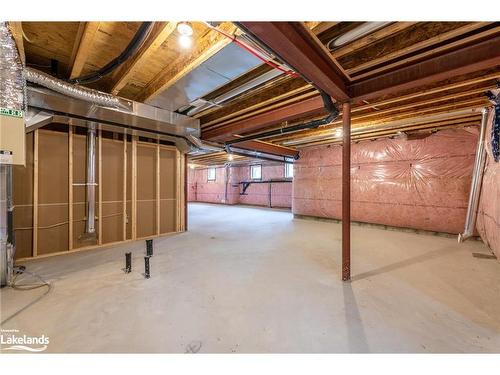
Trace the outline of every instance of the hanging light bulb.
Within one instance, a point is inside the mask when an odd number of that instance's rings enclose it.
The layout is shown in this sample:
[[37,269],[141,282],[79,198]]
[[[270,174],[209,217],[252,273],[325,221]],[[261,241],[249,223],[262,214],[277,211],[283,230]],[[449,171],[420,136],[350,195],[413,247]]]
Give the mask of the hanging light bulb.
[[180,46],[185,49],[190,48],[192,44],[192,41],[193,29],[190,23],[188,22],[183,21],[178,23],[176,29],[177,27],[177,31],[179,34],[178,41]]
[[178,31],[180,35],[191,36],[193,35],[193,31],[192,27],[189,22],[188,22],[182,21],[184,22],[179,22],[177,25],[177,31]]
[[229,161],[233,161],[234,159],[234,157],[231,153],[230,155],[229,153],[228,158]]

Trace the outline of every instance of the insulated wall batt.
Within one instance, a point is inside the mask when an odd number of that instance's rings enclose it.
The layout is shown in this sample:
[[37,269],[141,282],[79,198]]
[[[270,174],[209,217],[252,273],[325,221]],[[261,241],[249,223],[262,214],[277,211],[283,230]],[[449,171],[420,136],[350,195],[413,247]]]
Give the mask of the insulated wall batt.
[[492,155],[491,148],[491,130],[495,112],[491,110],[488,122],[486,141],[487,142],[486,149],[486,162],[481,189],[480,203],[479,203],[476,227],[482,239],[500,259],[500,162],[495,162]]
[[[353,221],[364,222],[458,234],[463,228],[465,219],[477,138],[477,128],[445,130],[433,134],[423,139],[411,140],[387,138],[373,141],[364,141],[351,145],[351,213]],[[293,204],[293,214],[341,219],[341,155],[342,149],[339,144],[306,148],[301,151],[301,157],[295,165]]]
[[[216,181],[208,181],[207,174],[207,169],[190,169],[188,176],[188,201],[194,201],[214,203],[237,204],[244,204],[270,207],[270,192],[271,194],[271,207],[291,208],[292,182],[278,183],[259,183],[251,184],[247,189],[245,195],[240,195],[241,186],[239,184],[243,181],[250,181],[250,164],[238,166],[222,167],[216,167]],[[283,164],[274,164],[270,165],[262,164],[262,180],[284,179],[285,168]]]

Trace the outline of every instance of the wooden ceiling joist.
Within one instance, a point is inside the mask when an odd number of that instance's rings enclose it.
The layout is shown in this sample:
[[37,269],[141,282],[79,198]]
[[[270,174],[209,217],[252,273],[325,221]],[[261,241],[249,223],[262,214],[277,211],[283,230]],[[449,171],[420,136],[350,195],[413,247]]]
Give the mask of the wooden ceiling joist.
[[202,138],[209,140],[219,140],[225,138],[230,135],[240,134],[258,130],[266,126],[274,124],[281,121],[289,121],[303,116],[315,114],[323,110],[323,102],[320,96],[315,96],[315,97],[269,111],[249,118],[234,122],[229,124],[212,130],[202,131]]
[[[205,37],[199,39],[191,52],[187,54],[182,54],[171,64],[167,66],[150,82],[144,88],[134,99],[140,101],[145,101],[154,97],[171,86],[180,79],[223,48],[225,46],[231,42],[231,39],[215,30],[210,30]],[[218,26],[225,34],[233,34],[237,28],[231,23],[224,23]]]
[[127,61],[112,75],[108,90],[114,95],[118,94],[123,87],[127,85],[133,75],[140,70],[141,66],[158,51],[160,47],[175,30],[177,23],[175,22],[156,22],[150,35],[146,40],[136,55]]
[[233,147],[238,148],[270,154],[279,156],[283,156],[287,157],[294,158],[298,156],[298,151],[289,147],[283,146],[261,141],[255,140],[250,140],[233,145]]
[[341,67],[336,63],[326,48],[316,36],[302,22],[242,22],[241,25],[250,33],[274,52],[288,65],[337,101],[343,101],[348,100],[347,87],[347,78],[343,72]]
[[91,50],[92,49],[95,37],[100,25],[100,22],[81,22],[78,29],[70,59],[69,69],[69,76],[71,80],[81,75],[86,61]]
[[428,59],[403,68],[352,84],[349,88],[351,97],[356,101],[367,100],[385,95],[391,94],[417,87],[448,79],[452,77],[498,66],[500,66],[500,35],[491,39]]

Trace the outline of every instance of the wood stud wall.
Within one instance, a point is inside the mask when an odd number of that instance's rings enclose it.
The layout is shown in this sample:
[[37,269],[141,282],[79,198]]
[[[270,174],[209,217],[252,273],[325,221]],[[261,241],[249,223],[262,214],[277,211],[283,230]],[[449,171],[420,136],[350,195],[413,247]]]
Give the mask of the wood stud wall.
[[[158,143],[141,142],[134,136],[118,140],[102,137],[102,131],[98,133],[96,156],[98,185],[96,197],[97,227],[97,237],[95,241],[83,242],[78,239],[84,228],[86,211],[85,204],[86,137],[77,133],[70,126],[67,132],[39,129],[27,135],[28,152],[27,167],[15,167],[14,172],[15,186],[22,186],[15,198],[16,209],[14,214],[16,237],[20,239],[17,252],[17,259],[41,257],[73,251],[96,248],[113,244],[142,239],[147,239],[162,235],[184,231],[184,190],[184,156],[175,147]],[[27,209],[32,211],[32,218],[25,213]]]

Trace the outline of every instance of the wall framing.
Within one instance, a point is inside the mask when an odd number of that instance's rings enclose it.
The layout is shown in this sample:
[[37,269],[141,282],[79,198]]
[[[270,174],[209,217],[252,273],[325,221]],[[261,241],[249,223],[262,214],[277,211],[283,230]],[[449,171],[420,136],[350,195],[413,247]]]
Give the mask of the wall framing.
[[[97,173],[98,191],[96,203],[97,221],[97,239],[92,243],[79,242],[78,237],[86,218],[82,216],[84,204],[84,181],[80,181],[85,166],[82,158],[85,136],[80,128],[57,126],[35,130],[31,136],[33,147],[32,173],[28,173],[33,183],[26,187],[32,194],[32,205],[27,202],[21,206],[33,211],[31,219],[19,212],[18,219],[30,220],[32,225],[14,228],[16,232],[23,230],[32,230],[32,235],[28,245],[23,245],[17,260],[19,261],[104,247],[137,240],[175,234],[184,230],[183,220],[184,200],[183,169],[184,157],[175,146],[165,145],[157,141],[151,142],[141,141],[135,136],[116,136],[104,135],[102,130],[98,132],[97,147]],[[138,151],[151,150],[153,164],[150,169],[154,173],[151,177],[152,185],[146,188],[153,193],[148,204],[153,206],[152,210],[143,207],[142,214],[153,223],[151,232],[138,232],[145,220],[138,217],[138,194],[144,187],[145,181],[138,181],[138,170],[144,170],[146,166],[138,157]],[[54,173],[61,173],[65,182],[57,187],[57,192],[50,193],[50,178],[44,175],[49,168],[48,160],[61,159],[60,163],[65,168],[52,168]],[[54,250],[46,243],[47,233],[40,237],[42,231],[54,231],[54,238],[62,233]],[[40,212],[41,207],[45,211],[50,210],[49,219],[53,211],[60,212],[61,218],[54,218],[59,223],[45,222],[48,212]],[[26,170],[18,170],[14,173],[21,184],[25,178]],[[52,139],[51,144],[58,143],[51,151],[45,146],[48,139]],[[47,191],[54,196],[51,201],[47,201]],[[117,186],[110,187],[112,181],[119,181]],[[127,234],[130,221],[131,235]],[[75,152],[79,152],[79,156],[75,158]],[[61,188],[64,193],[59,195]]]

